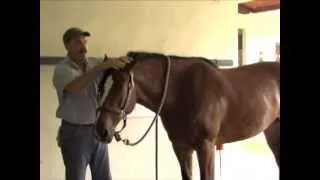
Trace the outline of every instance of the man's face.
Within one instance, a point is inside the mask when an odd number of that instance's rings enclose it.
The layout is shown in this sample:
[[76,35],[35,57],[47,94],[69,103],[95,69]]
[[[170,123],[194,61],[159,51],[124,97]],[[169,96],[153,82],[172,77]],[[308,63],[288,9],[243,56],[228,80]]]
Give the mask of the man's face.
[[85,60],[87,51],[88,50],[87,43],[87,37],[85,36],[79,36],[75,38],[74,38],[71,40],[66,44],[66,48],[68,51],[70,56],[75,60],[81,62]]

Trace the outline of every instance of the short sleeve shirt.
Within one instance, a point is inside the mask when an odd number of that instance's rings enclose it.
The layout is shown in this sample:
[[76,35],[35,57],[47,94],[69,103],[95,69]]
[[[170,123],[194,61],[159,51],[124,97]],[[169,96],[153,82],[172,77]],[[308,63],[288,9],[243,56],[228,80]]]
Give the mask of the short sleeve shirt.
[[[98,76],[96,80],[89,84],[83,91],[75,93],[64,91],[65,86],[84,73],[78,65],[67,57],[62,61],[55,66],[55,68],[52,81],[56,91],[58,98],[59,103],[56,112],[56,116],[61,119],[63,119],[71,123],[78,124],[91,124],[95,123],[96,119],[96,110],[99,104],[97,99],[98,91],[98,84],[102,76],[102,73]],[[86,71],[89,71],[101,62],[97,60],[92,59],[88,59],[88,65]]]

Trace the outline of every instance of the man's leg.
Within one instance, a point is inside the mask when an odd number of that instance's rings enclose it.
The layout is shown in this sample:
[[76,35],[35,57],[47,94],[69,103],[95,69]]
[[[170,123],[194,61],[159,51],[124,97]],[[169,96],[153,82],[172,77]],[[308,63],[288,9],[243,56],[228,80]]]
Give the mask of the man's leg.
[[[108,148],[107,144],[106,144],[99,142],[95,139],[94,140],[95,144],[95,148],[92,154],[91,162],[90,163],[90,167],[92,176],[92,180],[112,180],[110,169],[109,159]],[[94,135],[93,138],[95,138]]]
[[86,170],[88,164],[90,159],[90,149],[92,145],[92,142],[90,142],[88,136],[90,133],[90,129],[87,127],[82,127],[75,125],[70,125],[63,122],[60,129],[59,142],[63,159],[65,166],[65,176],[66,180],[85,180]]

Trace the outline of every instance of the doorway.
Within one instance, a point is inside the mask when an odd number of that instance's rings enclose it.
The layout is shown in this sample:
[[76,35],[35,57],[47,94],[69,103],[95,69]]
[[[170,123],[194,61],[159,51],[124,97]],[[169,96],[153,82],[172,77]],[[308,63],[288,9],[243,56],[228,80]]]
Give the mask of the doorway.
[[275,47],[276,51],[275,53],[276,55],[276,61],[279,62],[280,62],[280,42],[278,43],[276,43],[276,49]]
[[245,53],[245,33],[243,28],[239,28],[238,31],[238,66],[244,65]]

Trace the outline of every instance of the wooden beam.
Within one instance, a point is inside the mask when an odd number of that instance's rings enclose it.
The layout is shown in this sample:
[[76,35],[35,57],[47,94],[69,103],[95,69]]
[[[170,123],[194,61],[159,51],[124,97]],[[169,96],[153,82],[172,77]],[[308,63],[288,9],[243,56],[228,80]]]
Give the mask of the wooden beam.
[[249,7],[244,4],[239,4],[238,7],[238,13],[243,14],[248,14],[252,11]]
[[258,7],[252,10],[253,13],[263,12],[268,11],[280,9],[280,4],[273,4],[266,6]]
[[280,0],[255,0],[253,1],[246,2],[240,3],[238,5],[238,13],[244,14],[253,13],[263,12],[273,10],[280,9]]

